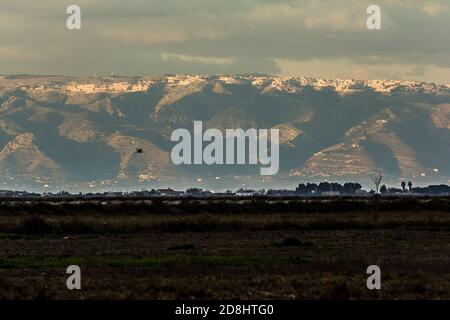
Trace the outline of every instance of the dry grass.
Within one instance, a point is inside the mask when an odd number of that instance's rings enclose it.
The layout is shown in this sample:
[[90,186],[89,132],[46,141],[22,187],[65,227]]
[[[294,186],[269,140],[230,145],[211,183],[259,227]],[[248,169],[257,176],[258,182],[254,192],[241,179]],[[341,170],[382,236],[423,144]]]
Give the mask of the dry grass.
[[215,214],[177,215],[138,215],[134,216],[126,215],[114,215],[110,216],[86,214],[60,215],[0,216],[0,233],[26,234],[94,234],[125,233],[160,232],[208,232],[212,231],[223,232],[236,231],[319,230],[368,229],[407,228],[431,228],[450,229],[450,213],[442,212],[412,212],[408,212],[366,213],[368,212],[346,213],[290,214],[233,215]]

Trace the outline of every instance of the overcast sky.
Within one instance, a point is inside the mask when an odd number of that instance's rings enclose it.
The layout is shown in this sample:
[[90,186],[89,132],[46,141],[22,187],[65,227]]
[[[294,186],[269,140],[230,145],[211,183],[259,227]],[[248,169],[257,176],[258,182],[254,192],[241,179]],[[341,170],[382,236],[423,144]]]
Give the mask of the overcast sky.
[[[344,0],[162,0],[38,0],[16,0],[0,2],[0,73],[20,73],[86,75],[98,74],[151,75],[166,73],[246,73],[253,72],[310,77],[372,79],[378,78],[423,80],[450,84],[450,0],[388,0],[378,1]],[[82,30],[66,30],[66,7],[72,4],[80,5],[82,14]],[[366,26],[367,8],[371,4],[380,5],[382,15],[382,30],[368,30]]]

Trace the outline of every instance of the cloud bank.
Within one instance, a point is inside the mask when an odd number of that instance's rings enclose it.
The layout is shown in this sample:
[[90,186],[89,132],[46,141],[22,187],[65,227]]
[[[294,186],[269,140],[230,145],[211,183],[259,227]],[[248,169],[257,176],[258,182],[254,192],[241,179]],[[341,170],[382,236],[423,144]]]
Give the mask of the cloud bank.
[[243,73],[254,72],[301,76],[359,78],[363,79],[384,78],[399,78],[450,83],[450,9],[448,1],[384,0],[376,1],[382,11],[382,30],[369,31],[366,27],[366,8],[374,1],[354,0],[287,0],[281,1],[259,0],[163,0],[132,0],[125,2],[117,0],[76,1],[82,11],[82,30],[69,30],[65,29],[66,9],[73,1],[61,1],[41,0],[37,3],[25,0],[0,3],[0,67],[2,73],[30,73],[84,75],[118,73],[129,75],[173,73]]

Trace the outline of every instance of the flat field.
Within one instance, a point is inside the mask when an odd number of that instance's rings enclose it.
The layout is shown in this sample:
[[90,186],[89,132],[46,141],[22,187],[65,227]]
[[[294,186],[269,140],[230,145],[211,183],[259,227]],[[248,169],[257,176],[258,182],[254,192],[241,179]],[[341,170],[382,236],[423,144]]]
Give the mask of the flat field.
[[[450,198],[305,198],[205,199],[158,199],[56,199],[51,200],[11,199],[0,201],[0,299],[301,299],[450,299]],[[82,274],[82,290],[67,290],[66,285],[66,267],[74,264],[80,266]],[[366,268],[370,265],[380,265],[382,290],[368,290],[366,286]]]

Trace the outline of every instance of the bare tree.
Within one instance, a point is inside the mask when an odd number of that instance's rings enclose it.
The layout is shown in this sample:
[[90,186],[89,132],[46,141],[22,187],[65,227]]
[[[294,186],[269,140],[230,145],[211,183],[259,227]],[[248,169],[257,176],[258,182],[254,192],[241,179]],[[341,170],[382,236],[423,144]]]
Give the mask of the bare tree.
[[381,171],[377,174],[371,176],[372,180],[375,185],[376,193],[379,193],[379,188],[383,178],[382,172]]

